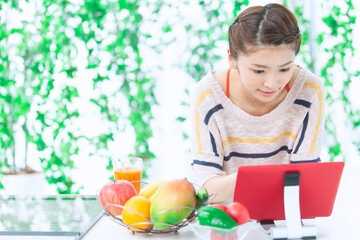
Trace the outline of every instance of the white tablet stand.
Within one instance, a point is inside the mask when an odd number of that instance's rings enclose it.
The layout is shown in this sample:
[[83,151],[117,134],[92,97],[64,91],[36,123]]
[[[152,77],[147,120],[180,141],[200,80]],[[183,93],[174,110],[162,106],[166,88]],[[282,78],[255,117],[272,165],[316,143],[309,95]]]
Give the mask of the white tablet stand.
[[300,201],[299,186],[300,172],[295,172],[291,173],[286,173],[284,183],[284,206],[286,223],[286,227],[274,227],[270,229],[271,238],[276,239],[316,239],[316,226],[313,225],[309,226],[303,226],[302,224],[300,212]]

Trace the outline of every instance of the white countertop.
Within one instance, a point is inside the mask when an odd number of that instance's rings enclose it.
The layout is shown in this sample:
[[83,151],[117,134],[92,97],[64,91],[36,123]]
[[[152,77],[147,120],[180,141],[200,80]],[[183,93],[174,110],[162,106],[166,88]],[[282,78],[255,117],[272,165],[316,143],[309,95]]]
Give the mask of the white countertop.
[[[360,239],[360,225],[359,221],[360,211],[360,165],[358,166],[351,165],[349,166],[345,165],[337,196],[332,214],[330,217],[318,218],[315,219],[315,223],[317,230],[317,239],[335,240],[356,239]],[[145,239],[150,239],[154,240],[161,239],[198,239],[190,227],[187,226],[180,230],[178,235],[173,234],[159,235],[147,235],[136,233],[133,235],[131,231],[120,225],[114,222],[109,217],[105,216],[82,238],[86,240],[111,239],[132,239],[136,240]],[[269,239],[267,235],[263,234],[261,230],[257,230],[250,233],[245,239],[254,239],[258,240],[263,239]]]
[[[329,217],[315,219],[315,223],[317,231],[317,239],[336,240],[348,240],[360,239],[360,225],[359,221],[360,211],[360,165],[345,165],[344,171],[342,177],[335,202],[334,208],[331,216]],[[164,239],[181,239],[185,240],[192,239],[198,239],[189,225],[181,229],[176,236],[174,233],[167,234],[155,235],[136,233],[134,234],[129,230],[115,222],[107,216],[103,215],[99,220],[82,238],[84,240],[98,240],[104,239],[109,240],[113,239],[120,240],[136,240],[149,239],[153,240]],[[49,239],[65,240],[74,239],[74,237],[52,237],[46,236],[42,237],[36,236],[0,236],[0,240],[4,239],[11,240],[19,240],[34,239],[38,240]],[[251,232],[245,239],[249,240],[254,239],[258,240],[265,239],[269,239],[268,235],[264,234],[261,230],[258,229]]]
[[[149,239],[153,240],[176,239],[190,240],[197,239],[197,237],[189,225],[179,230],[177,235],[173,233],[163,234],[153,234],[153,235],[138,233],[132,234],[132,232],[124,227],[116,223],[107,216],[104,216],[85,236],[83,239],[85,240],[106,239],[123,239],[130,240],[128,239],[140,240]],[[271,239],[265,234],[260,231],[253,231],[248,235],[252,238],[245,238],[248,239]]]

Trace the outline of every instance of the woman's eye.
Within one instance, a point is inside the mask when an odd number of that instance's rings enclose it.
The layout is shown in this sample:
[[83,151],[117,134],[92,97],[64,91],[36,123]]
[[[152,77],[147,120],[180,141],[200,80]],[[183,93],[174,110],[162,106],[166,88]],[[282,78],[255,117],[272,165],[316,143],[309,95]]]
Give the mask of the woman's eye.
[[259,74],[264,72],[264,70],[253,70],[254,73]]
[[286,72],[289,71],[290,68],[287,68],[279,70],[282,72]]

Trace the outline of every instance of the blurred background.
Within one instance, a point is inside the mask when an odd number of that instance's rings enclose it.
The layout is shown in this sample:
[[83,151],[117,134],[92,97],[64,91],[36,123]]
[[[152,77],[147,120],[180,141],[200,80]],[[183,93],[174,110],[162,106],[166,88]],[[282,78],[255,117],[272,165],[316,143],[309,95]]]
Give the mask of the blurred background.
[[295,62],[301,66],[309,69],[321,78],[326,88],[326,131],[323,142],[322,161],[346,161],[346,164],[360,165],[360,100],[359,63],[360,29],[359,16],[360,2],[353,0],[313,0],[261,1],[195,0],[174,1],[168,0],[72,0],[1,0],[0,8],[0,194],[63,194],[70,193],[93,194],[113,177],[111,158],[130,155],[142,157],[145,161],[144,181],[186,177],[191,159],[189,152],[189,91],[208,71],[227,68],[227,29],[240,11],[249,6],[266,4],[270,2],[283,3],[296,14],[302,34],[302,48]]

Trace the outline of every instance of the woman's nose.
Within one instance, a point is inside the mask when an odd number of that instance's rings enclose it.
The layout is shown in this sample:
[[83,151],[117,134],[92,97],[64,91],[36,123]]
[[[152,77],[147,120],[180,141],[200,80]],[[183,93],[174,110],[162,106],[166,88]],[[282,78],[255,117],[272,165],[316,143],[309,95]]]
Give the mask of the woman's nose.
[[277,88],[278,84],[276,79],[274,78],[267,78],[264,83],[264,86],[267,88],[274,90]]

